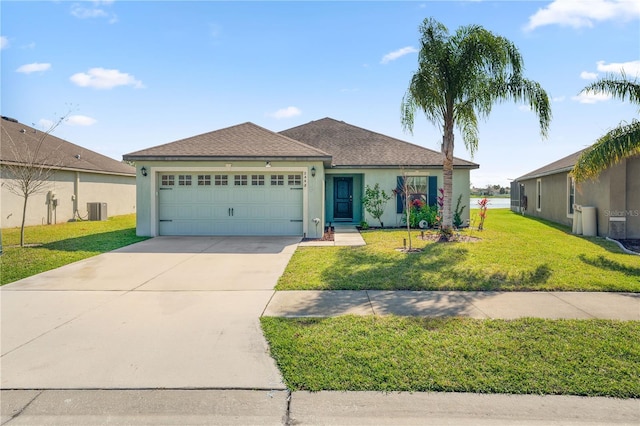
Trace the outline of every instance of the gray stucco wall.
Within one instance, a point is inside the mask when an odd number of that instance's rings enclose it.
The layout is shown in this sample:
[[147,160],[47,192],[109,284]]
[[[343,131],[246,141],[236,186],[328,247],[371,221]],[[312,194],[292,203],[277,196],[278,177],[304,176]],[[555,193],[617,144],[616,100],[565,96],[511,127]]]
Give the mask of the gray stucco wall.
[[[598,235],[602,237],[613,236],[615,217],[625,217],[626,238],[640,238],[640,155],[623,161],[601,173],[595,181],[587,181],[576,185],[575,198],[575,203],[582,206],[591,206],[596,207],[597,229]],[[546,219],[572,227],[573,217],[566,214],[567,202],[567,180],[568,172],[564,172],[541,177],[542,185],[542,207],[541,211],[536,210],[536,179],[530,179],[519,182],[525,185],[525,194],[528,199],[528,204],[525,214]]]
[[[28,200],[26,219],[26,226],[61,223],[73,220],[76,212],[83,219],[87,219],[87,202],[106,202],[108,217],[136,213],[136,194],[135,177],[70,171],[57,171],[46,185],[37,193],[30,196]],[[6,182],[9,178],[7,169],[2,168],[1,211],[0,224],[1,228],[17,227],[21,225],[23,198],[10,192],[7,188]],[[56,194],[56,207],[50,202],[50,191]],[[76,190],[76,181],[78,185]]]

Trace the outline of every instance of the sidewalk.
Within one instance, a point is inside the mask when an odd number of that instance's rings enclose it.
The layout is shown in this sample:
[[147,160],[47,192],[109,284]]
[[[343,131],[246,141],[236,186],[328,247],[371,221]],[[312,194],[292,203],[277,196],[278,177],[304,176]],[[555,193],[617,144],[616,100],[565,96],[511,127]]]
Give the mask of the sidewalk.
[[262,316],[297,317],[327,317],[350,314],[363,315],[436,316],[458,316],[483,319],[493,318],[510,319],[525,317],[533,317],[555,319],[589,319],[640,320],[640,293],[580,292],[469,292],[447,291],[375,291],[371,290],[355,291],[345,290],[341,291],[277,291],[271,299]]

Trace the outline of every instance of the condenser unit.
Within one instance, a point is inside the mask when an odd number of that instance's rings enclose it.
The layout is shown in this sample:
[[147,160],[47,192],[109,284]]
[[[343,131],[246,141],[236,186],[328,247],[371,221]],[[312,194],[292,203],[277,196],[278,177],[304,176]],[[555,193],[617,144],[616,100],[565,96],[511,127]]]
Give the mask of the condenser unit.
[[92,202],[87,204],[88,220],[93,221],[103,221],[107,220],[107,203],[99,202]]

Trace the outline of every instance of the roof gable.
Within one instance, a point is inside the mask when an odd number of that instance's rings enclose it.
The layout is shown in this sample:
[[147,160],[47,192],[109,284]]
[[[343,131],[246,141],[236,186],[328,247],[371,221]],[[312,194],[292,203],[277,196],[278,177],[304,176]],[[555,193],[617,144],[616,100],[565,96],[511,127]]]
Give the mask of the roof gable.
[[[333,158],[333,166],[343,167],[354,166],[385,167],[412,166],[427,166],[442,167],[442,154],[436,151],[339,121],[329,118],[325,118],[279,132],[281,134],[297,140],[331,154]],[[478,164],[454,157],[454,167],[479,168]]]
[[318,158],[325,160],[330,157],[327,153],[285,136],[266,129],[249,122],[183,139],[131,153],[125,155],[124,159],[191,159],[242,158]]
[[2,142],[0,146],[0,161],[4,163],[11,163],[16,164],[25,163],[25,152],[36,152],[40,143],[39,152],[36,161],[55,168],[135,176],[135,168],[131,166],[62,139],[3,116],[0,122],[0,138]]

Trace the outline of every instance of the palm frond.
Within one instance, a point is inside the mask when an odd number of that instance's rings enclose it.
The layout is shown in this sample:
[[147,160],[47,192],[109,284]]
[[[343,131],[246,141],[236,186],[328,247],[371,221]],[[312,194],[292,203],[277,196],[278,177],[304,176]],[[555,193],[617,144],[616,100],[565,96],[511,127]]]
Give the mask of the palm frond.
[[572,174],[577,182],[594,179],[603,171],[625,158],[640,154],[640,121],[635,120],[630,124],[621,125],[613,129],[603,136],[593,145],[582,153],[573,169]]
[[598,80],[586,86],[580,93],[605,93],[610,95],[614,98],[624,101],[627,100],[635,104],[640,104],[640,84],[637,78],[633,81],[628,80],[623,72],[622,77],[611,76]]

